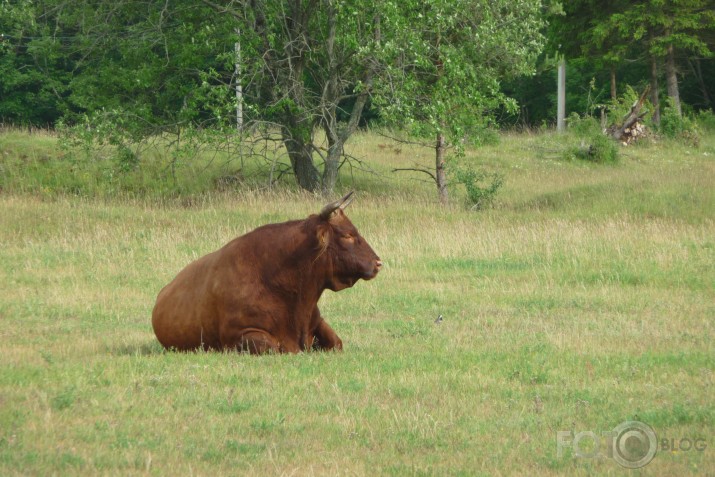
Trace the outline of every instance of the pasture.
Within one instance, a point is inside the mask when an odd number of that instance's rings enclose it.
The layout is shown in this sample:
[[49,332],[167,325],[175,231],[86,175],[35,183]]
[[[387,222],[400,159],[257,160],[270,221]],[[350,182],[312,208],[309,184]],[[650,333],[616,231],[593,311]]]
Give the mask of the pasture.
[[[272,192],[229,192],[196,195],[189,200],[56,196],[11,190],[0,194],[0,475],[594,475],[714,475],[715,458],[715,137],[705,137],[699,148],[669,142],[625,149],[621,163],[610,167],[563,160],[548,153],[555,136],[506,135],[498,145],[468,151],[467,157],[505,175],[506,182],[493,207],[481,212],[468,211],[455,191],[452,208],[439,208],[433,188],[406,175],[387,175],[392,167],[409,167],[414,159],[429,163],[432,151],[385,148],[380,137],[362,134],[349,144],[353,155],[372,158],[383,175],[357,174],[340,189],[358,188],[358,196],[346,213],[386,264],[376,279],[337,293],[324,292],[320,311],[344,341],[345,352],[253,357],[228,353],[176,353],[163,351],[153,336],[150,314],[158,291],[187,263],[262,224],[307,216],[320,210],[324,200],[284,189]],[[658,435],[658,453],[646,467],[629,472],[609,457],[577,458],[567,445],[558,455],[558,431],[606,433],[629,419],[648,423]],[[14,135],[0,144],[8,152],[31,140]],[[580,450],[596,454],[592,440],[584,439]],[[51,152],[54,138],[42,138],[41,149]],[[698,441],[705,449],[683,448]]]

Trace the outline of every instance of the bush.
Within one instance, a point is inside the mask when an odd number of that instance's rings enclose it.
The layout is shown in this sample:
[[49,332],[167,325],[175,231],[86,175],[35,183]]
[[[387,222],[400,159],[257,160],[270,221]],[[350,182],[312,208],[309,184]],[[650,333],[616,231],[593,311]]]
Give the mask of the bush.
[[504,182],[504,176],[497,173],[490,173],[483,170],[474,170],[471,168],[463,168],[456,171],[455,177],[457,181],[465,186],[469,207],[473,210],[481,210],[486,208],[492,204],[496,195]]
[[694,118],[700,130],[711,132],[715,132],[715,115],[712,110],[703,110],[698,112],[697,116]]
[[[568,120],[568,129],[571,134],[572,142],[574,135],[580,144],[565,148],[564,155],[565,159],[570,160],[576,159],[585,160],[596,163],[617,163],[619,159],[618,144],[608,136],[603,133],[600,123],[597,119],[591,116],[580,117],[577,113],[572,113]],[[565,139],[570,142],[568,135]]]
[[614,163],[618,162],[619,158],[618,146],[614,140],[600,132],[592,136],[586,157],[583,159],[598,163]]
[[473,130],[467,137],[465,141],[472,146],[476,147],[489,145],[490,146],[498,145],[501,137],[498,130],[489,127]]
[[569,131],[580,137],[589,137],[602,132],[600,123],[596,118],[589,116],[580,117],[577,113],[572,113],[569,117],[567,122]]
[[130,148],[124,144],[117,145],[114,157],[118,171],[123,173],[127,173],[137,169],[140,163],[140,157]]
[[697,123],[685,114],[679,115],[676,108],[674,106],[671,98],[667,98],[667,106],[663,109],[660,120],[659,133],[668,138],[682,141],[696,147],[699,145],[700,139]]
[[582,140],[581,144],[567,149],[564,156],[568,160],[577,159],[602,164],[616,164],[619,160],[619,153],[617,143],[609,137],[599,132]]

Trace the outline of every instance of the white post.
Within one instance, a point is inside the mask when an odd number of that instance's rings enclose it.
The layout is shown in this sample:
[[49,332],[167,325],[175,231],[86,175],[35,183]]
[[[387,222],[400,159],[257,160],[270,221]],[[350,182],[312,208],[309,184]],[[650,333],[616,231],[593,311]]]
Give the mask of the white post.
[[558,65],[558,83],[557,106],[557,131],[562,133],[565,129],[565,91],[566,87],[565,80],[566,73],[565,60],[564,56],[560,57]]
[[237,38],[235,45],[235,69],[234,73],[236,84],[235,88],[236,98],[236,111],[237,129],[241,130],[243,126],[243,98],[241,80],[241,60],[240,37],[240,31],[237,27],[235,31]]

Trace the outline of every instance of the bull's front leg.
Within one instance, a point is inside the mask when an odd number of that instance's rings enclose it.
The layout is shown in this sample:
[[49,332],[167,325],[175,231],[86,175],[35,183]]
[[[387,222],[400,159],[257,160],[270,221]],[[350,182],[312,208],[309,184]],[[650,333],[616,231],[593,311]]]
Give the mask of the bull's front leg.
[[286,350],[276,338],[264,330],[249,328],[236,330],[232,329],[223,332],[221,336],[221,344],[223,349],[241,352],[247,352],[251,354],[279,353],[287,351],[297,352],[292,350]]
[[313,333],[314,337],[313,344],[313,349],[318,350],[332,350],[341,351],[343,347],[342,341],[335,332],[322,317],[318,316],[319,320],[317,325]]

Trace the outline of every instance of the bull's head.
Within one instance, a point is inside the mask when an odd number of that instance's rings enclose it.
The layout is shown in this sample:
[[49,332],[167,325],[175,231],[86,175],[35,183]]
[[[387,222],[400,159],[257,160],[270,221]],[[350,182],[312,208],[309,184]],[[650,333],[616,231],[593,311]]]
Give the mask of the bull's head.
[[328,265],[328,275],[327,288],[336,291],[352,286],[359,279],[369,280],[375,277],[382,266],[382,262],[370,246],[362,237],[343,211],[351,203],[353,191],[339,200],[326,205],[319,214],[318,236],[323,252],[327,255]]

